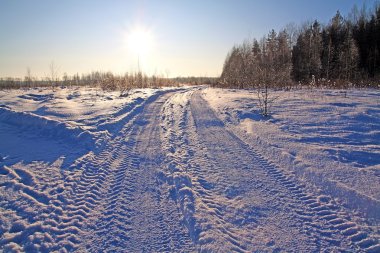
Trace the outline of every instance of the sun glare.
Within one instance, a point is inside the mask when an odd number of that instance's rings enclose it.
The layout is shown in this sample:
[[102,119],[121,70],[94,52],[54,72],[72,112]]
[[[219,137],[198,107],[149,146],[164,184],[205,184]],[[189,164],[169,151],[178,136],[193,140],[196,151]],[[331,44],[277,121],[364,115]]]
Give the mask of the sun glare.
[[141,27],[135,27],[135,28],[128,32],[127,37],[126,35],[126,40],[129,50],[134,53],[138,54],[139,56],[143,56],[147,54],[152,49],[153,41],[152,35],[150,31],[148,29]]

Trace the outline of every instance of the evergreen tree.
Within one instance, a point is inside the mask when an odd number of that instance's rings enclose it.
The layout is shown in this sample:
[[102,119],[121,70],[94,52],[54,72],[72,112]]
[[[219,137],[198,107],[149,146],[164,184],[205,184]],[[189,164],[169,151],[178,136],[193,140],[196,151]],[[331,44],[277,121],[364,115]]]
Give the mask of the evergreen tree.
[[293,27],[290,33],[285,29],[278,32],[271,30],[268,35],[259,40],[246,41],[240,45],[234,46],[227,56],[223,68],[221,79],[224,86],[243,88],[259,87],[264,84],[283,88],[286,84],[291,82],[291,78],[295,81],[300,81],[304,83],[317,83],[317,80],[325,79],[331,81],[323,84],[345,84],[363,78],[378,78],[380,74],[380,6],[377,6],[373,14],[369,16],[364,9],[360,12],[355,7],[348,18],[344,18],[338,10],[327,26],[322,26],[317,20],[297,31]]

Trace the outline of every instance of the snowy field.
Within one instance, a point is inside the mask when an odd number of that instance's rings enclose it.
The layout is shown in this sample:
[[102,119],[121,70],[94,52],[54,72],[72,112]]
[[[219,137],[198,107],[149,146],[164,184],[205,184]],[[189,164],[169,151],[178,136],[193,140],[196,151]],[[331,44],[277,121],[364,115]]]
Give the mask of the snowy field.
[[255,91],[216,89],[204,87],[185,87],[181,88],[131,90],[128,97],[120,97],[118,92],[112,93],[90,88],[75,88],[39,89],[0,91],[0,251],[9,252],[239,252],[380,252],[380,90],[315,90],[273,91],[270,95],[277,98],[273,104],[269,118],[259,116]]

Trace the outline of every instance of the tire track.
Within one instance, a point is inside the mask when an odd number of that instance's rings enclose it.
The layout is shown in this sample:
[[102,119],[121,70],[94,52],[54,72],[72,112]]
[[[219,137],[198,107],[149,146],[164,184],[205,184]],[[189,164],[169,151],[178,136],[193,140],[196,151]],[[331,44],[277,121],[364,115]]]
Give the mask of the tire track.
[[150,104],[142,113],[138,123],[135,151],[139,158],[138,174],[135,179],[136,185],[136,190],[134,194],[136,201],[132,202],[132,209],[141,213],[132,217],[132,225],[135,229],[131,233],[131,238],[129,248],[133,251],[158,252],[171,252],[173,251],[190,252],[194,251],[191,240],[187,234],[184,226],[179,219],[179,213],[174,202],[169,195],[169,189],[157,180],[159,173],[165,165],[163,159],[163,152],[161,147],[160,132],[160,115],[161,109],[164,103],[172,94],[170,94],[161,98],[155,103]]
[[136,163],[135,158],[130,149],[127,145],[123,145],[115,151],[115,156],[110,160],[112,161],[108,177],[109,177],[109,181],[107,185],[107,189],[104,193],[104,201],[100,204],[102,207],[96,215],[92,218],[93,224],[88,230],[91,235],[91,240],[97,244],[90,244],[97,247],[96,248],[88,247],[89,252],[98,251],[108,252],[117,250],[121,248],[125,247],[125,241],[129,239],[128,233],[131,229],[130,224],[130,211],[128,207],[128,203],[134,200],[131,196],[130,192],[133,191],[134,187],[130,180],[132,170],[137,166],[132,166]]
[[[18,209],[19,216],[33,217],[27,223],[20,226],[21,232],[15,231],[11,231],[7,239],[0,242],[0,247],[7,248],[23,248],[28,251],[32,252],[37,251],[47,252],[56,251],[72,251],[79,250],[83,251],[83,239],[89,229],[89,220],[97,211],[99,204],[103,201],[107,188],[110,170],[115,164],[115,160],[118,153],[114,150],[119,150],[122,144],[119,136],[108,142],[99,154],[95,154],[91,152],[79,159],[69,168],[70,172],[62,178],[56,184],[52,183],[53,190],[49,193],[32,189],[28,186],[24,186],[23,182],[18,186],[26,189],[24,196],[30,200],[34,200],[35,204],[29,204],[30,207],[37,208],[38,215],[28,214],[27,208],[19,208],[17,202],[13,208]],[[128,118],[129,122],[123,128],[127,128],[133,125],[141,106],[133,110]],[[49,167],[44,170],[50,170]]]
[[287,188],[294,198],[303,203],[307,210],[298,210],[296,211],[300,216],[304,218],[307,223],[315,228],[316,233],[329,237],[336,236],[339,240],[330,240],[331,243],[339,243],[339,241],[345,242],[347,247],[351,248],[356,251],[375,252],[380,251],[380,246],[378,238],[369,231],[352,220],[353,214],[349,214],[340,208],[338,204],[330,197],[325,195],[316,196],[311,193],[308,193],[304,186],[296,183],[294,179],[286,175],[278,168],[275,165],[271,164],[255,151],[252,150],[252,156],[254,161],[258,163],[267,171],[268,175],[272,177],[280,184]]
[[[193,167],[191,178],[198,182],[193,184],[199,199],[207,207],[203,210],[199,208],[199,212],[207,212],[213,214],[209,221],[197,220],[201,227],[213,226],[231,237],[226,241],[235,242],[236,251],[255,250],[281,249],[303,251],[338,251],[347,250],[376,252],[379,246],[377,238],[364,228],[359,225],[351,218],[356,215],[346,213],[328,196],[316,196],[308,192],[304,186],[299,184],[261,156],[257,152],[231,132],[227,130],[225,125],[216,117],[207,104],[197,92],[191,97],[189,119],[194,118],[194,127],[188,120],[187,132],[191,132],[190,137],[193,148],[192,153],[198,154],[188,161]],[[262,245],[252,242],[266,238],[250,234],[255,232],[259,234],[269,229],[278,229],[278,226],[285,226],[298,240],[297,244],[291,243],[292,239],[280,234],[278,238]],[[218,241],[219,234],[214,229],[204,229],[200,233],[199,243],[204,244],[203,249],[214,249],[213,241]],[[255,210],[243,219],[244,226],[235,222],[243,203],[248,205],[256,203],[260,195],[264,204],[256,206]],[[232,249],[231,245],[224,244],[223,249]],[[249,199],[253,192],[256,199]],[[278,224],[278,219],[282,219],[283,224]],[[244,233],[245,229],[249,229],[251,233]],[[201,185],[205,189],[200,189],[197,184]],[[254,226],[261,226],[260,231]]]
[[159,118],[154,116],[159,113],[162,103],[172,94],[166,94],[146,106],[131,124],[123,128],[113,146],[113,151],[107,177],[106,189],[103,194],[103,201],[97,211],[91,216],[91,226],[87,228],[86,250],[92,252],[121,252],[125,251],[136,252],[140,251],[153,252],[169,252],[180,248],[184,252],[192,251],[191,241],[187,237],[181,224],[175,214],[175,210],[169,209],[174,204],[167,201],[168,197],[166,189],[160,190],[157,181],[157,172],[161,165],[160,155],[161,151],[159,141]]
[[[13,227],[6,237],[0,241],[0,247],[7,250],[18,250],[22,249],[32,252],[43,252],[60,251],[64,252],[81,251],[97,252],[102,251],[139,251],[145,247],[159,251],[171,251],[176,248],[183,248],[183,251],[191,251],[191,241],[186,239],[187,234],[179,233],[182,228],[180,222],[176,223],[175,212],[167,208],[165,199],[147,207],[152,209],[141,210],[139,198],[142,193],[138,184],[156,182],[156,166],[161,166],[160,162],[156,163],[141,163],[141,159],[145,157],[144,151],[139,143],[148,141],[140,136],[145,134],[144,128],[152,129],[157,122],[144,126],[141,121],[148,121],[152,115],[145,113],[151,109],[158,113],[162,104],[154,99],[165,100],[170,94],[164,94],[161,99],[158,95],[149,99],[129,116],[125,118],[127,122],[118,122],[119,130],[114,134],[114,138],[109,140],[98,153],[91,152],[74,162],[68,171],[64,171],[60,180],[51,184],[52,190],[48,193],[32,189],[25,175],[18,175],[10,171],[0,171],[7,178],[5,187],[20,188],[25,190],[21,197],[31,204],[21,205],[16,202],[13,204],[7,199],[8,207],[17,211],[16,215],[31,217],[27,224],[23,223]],[[145,238],[149,238],[153,235],[158,237],[151,241],[135,241],[131,246],[131,239],[135,231],[139,231],[139,224],[133,221],[138,218],[143,220],[147,212],[152,214],[153,221],[157,220],[159,225],[155,232],[146,231]],[[166,191],[160,192],[156,191],[151,194],[151,198],[160,199],[165,197]],[[140,175],[144,166],[155,173]],[[159,140],[159,134],[151,137]],[[34,208],[28,215],[29,206]],[[13,183],[12,177],[16,178]]]
[[[239,238],[234,228],[229,225],[224,214],[225,205],[223,205],[213,196],[212,191],[215,186],[207,182],[205,175],[212,173],[214,168],[210,165],[208,160],[198,156],[197,147],[195,145],[189,130],[192,129],[189,119],[191,117],[190,104],[190,98],[193,91],[182,94],[177,94],[169,101],[165,104],[163,112],[164,123],[162,127],[164,133],[163,137],[165,149],[167,150],[167,159],[168,167],[163,179],[173,186],[182,214],[182,218],[187,226],[192,239],[197,245],[199,251],[228,251],[243,252],[247,251],[245,246],[244,238]],[[220,182],[219,186],[227,185],[228,181]],[[183,202],[185,198],[190,199],[190,202]],[[205,154],[204,149],[201,154]]]

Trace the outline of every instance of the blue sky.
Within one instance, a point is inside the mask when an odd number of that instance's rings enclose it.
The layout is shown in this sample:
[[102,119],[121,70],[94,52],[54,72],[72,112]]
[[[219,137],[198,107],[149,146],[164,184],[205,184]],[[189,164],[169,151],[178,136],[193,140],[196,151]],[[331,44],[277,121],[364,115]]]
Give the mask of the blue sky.
[[[267,0],[263,1],[249,0],[245,1],[235,0],[202,0],[185,1],[179,0],[145,1],[51,0],[0,0],[0,77],[23,77],[29,67],[33,75],[41,77],[48,75],[50,62],[54,62],[60,74],[88,73],[95,70],[112,71],[119,74],[136,70],[139,62],[141,69],[149,74],[160,74],[172,76],[219,76],[225,56],[233,45],[251,37],[260,38],[272,28],[277,30],[292,22],[300,24],[305,21],[317,19],[323,23],[327,23],[338,9],[346,16],[355,4],[360,8],[365,2],[368,7],[373,7],[374,1],[344,0],[314,1],[300,0]],[[130,36],[137,28],[149,34],[149,47],[142,54],[129,46]]]

